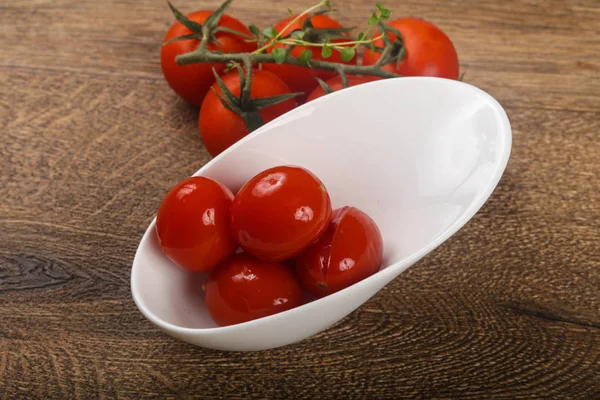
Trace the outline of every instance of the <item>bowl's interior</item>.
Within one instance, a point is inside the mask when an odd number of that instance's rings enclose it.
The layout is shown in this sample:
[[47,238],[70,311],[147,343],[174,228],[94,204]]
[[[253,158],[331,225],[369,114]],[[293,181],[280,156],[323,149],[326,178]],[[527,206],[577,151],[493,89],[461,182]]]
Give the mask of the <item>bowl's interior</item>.
[[[239,143],[205,166],[197,173],[220,180],[235,191],[251,176],[271,166],[289,164],[304,166],[320,177],[329,191],[334,207],[352,205],[364,210],[377,222],[383,234],[385,247],[384,267],[410,256],[421,250],[482,204],[499,179],[507,160],[510,144],[510,131],[504,110],[490,96],[471,86],[453,81],[434,79],[411,79],[401,78],[360,86],[322,98],[290,112]],[[159,249],[154,230],[150,229],[144,238],[134,262],[132,285],[138,299],[155,317],[173,325],[192,328],[203,328],[215,326],[204,307],[200,287],[206,276],[189,274],[168,261]]]

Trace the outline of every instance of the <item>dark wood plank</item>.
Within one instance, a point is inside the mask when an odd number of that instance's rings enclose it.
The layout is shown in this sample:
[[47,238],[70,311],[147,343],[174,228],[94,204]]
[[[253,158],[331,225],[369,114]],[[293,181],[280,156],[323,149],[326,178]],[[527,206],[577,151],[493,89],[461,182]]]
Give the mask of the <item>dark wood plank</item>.
[[[600,398],[600,246],[598,178],[600,114],[600,8],[596,1],[506,1],[501,3],[412,1],[386,3],[396,14],[422,16],[442,26],[456,43],[467,80],[495,95],[507,108],[514,130],[514,147],[508,169],[493,197],[466,227],[434,253],[402,275],[352,315],[325,332],[296,345],[261,353],[222,353],[195,347],[164,336],[140,315],[130,298],[129,284],[130,265],[139,239],[168,187],[209,161],[197,134],[197,110],[176,99],[162,79],[157,58],[159,42],[171,19],[164,3],[148,1],[19,1],[0,5],[0,124],[5,139],[0,144],[0,233],[0,399],[40,398],[159,399],[182,398],[416,398],[507,399],[540,398],[589,399]],[[237,0],[231,11],[250,23],[275,23],[285,7],[274,1]],[[340,20],[360,26],[372,5],[365,0],[348,0],[337,12]],[[184,10],[217,5],[217,0],[199,4],[188,0],[176,3]],[[294,0],[286,4],[298,11],[309,3]]]

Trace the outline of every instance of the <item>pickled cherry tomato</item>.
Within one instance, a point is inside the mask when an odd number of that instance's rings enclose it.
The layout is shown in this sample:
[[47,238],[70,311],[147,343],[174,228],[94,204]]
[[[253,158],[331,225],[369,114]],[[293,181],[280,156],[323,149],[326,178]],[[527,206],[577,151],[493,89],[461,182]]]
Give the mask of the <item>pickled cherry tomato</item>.
[[279,166],[261,172],[246,183],[234,198],[231,209],[231,223],[233,236],[244,250],[262,260],[269,261],[281,261],[295,256],[312,243],[316,242],[326,229],[331,219],[331,205],[329,196],[323,184],[314,174],[303,168],[292,166]]
[[192,177],[181,182],[171,189],[163,200],[158,211],[156,223],[156,229],[161,247],[166,256],[177,264],[186,269],[195,272],[208,271],[233,253],[238,247],[230,232],[230,208],[233,196],[230,190],[223,185],[211,179],[204,177]]
[[327,230],[320,240],[304,251],[296,260],[296,269],[302,285],[305,290],[317,297],[323,297],[348,287],[376,273],[381,266],[383,253],[383,240],[379,229],[373,220],[365,213],[354,207],[343,207],[334,211],[332,221]]
[[292,269],[281,264],[261,261],[247,254],[242,253],[232,256],[213,270],[206,285],[206,295],[205,300],[206,306],[214,321],[221,326],[231,325],[256,319],[281,312],[298,306],[303,303],[303,293],[298,281]]

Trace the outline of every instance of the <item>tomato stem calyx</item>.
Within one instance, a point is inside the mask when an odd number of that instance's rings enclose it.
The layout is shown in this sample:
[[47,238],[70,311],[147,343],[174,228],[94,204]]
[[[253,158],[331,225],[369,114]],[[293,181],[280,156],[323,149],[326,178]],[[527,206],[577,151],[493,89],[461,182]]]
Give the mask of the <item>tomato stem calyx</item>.
[[317,77],[318,78],[315,78],[320,86],[324,91],[327,94],[333,93],[333,91],[331,87],[325,82],[321,79]]
[[219,44],[218,40],[215,36],[216,33],[223,32],[237,35],[247,39],[253,39],[253,37],[245,33],[223,26],[218,26],[220,19],[233,0],[227,0],[221,4],[217,10],[216,10],[201,24],[188,18],[169,2],[167,3],[176,20],[190,30],[193,33],[173,38],[163,43],[163,46],[176,41],[196,39],[201,41],[199,48],[203,51],[207,51],[207,44],[210,42]]
[[239,64],[235,66],[239,75],[241,91],[239,97],[233,94],[225,84],[213,67],[213,72],[217,84],[221,92],[211,88],[226,109],[240,116],[243,119],[250,133],[264,124],[259,112],[260,109],[278,104],[297,97],[304,93],[288,93],[275,96],[259,98],[251,98],[252,65],[249,61],[245,61],[246,70],[245,72]]

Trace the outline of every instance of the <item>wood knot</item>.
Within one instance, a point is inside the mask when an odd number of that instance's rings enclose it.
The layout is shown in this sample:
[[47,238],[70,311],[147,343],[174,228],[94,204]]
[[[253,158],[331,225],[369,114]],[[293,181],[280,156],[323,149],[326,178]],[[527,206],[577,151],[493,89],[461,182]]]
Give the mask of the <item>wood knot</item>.
[[8,256],[0,257],[0,292],[34,289],[49,287],[63,284],[73,279],[73,275],[70,273],[56,261],[37,256],[19,254],[21,255]]

